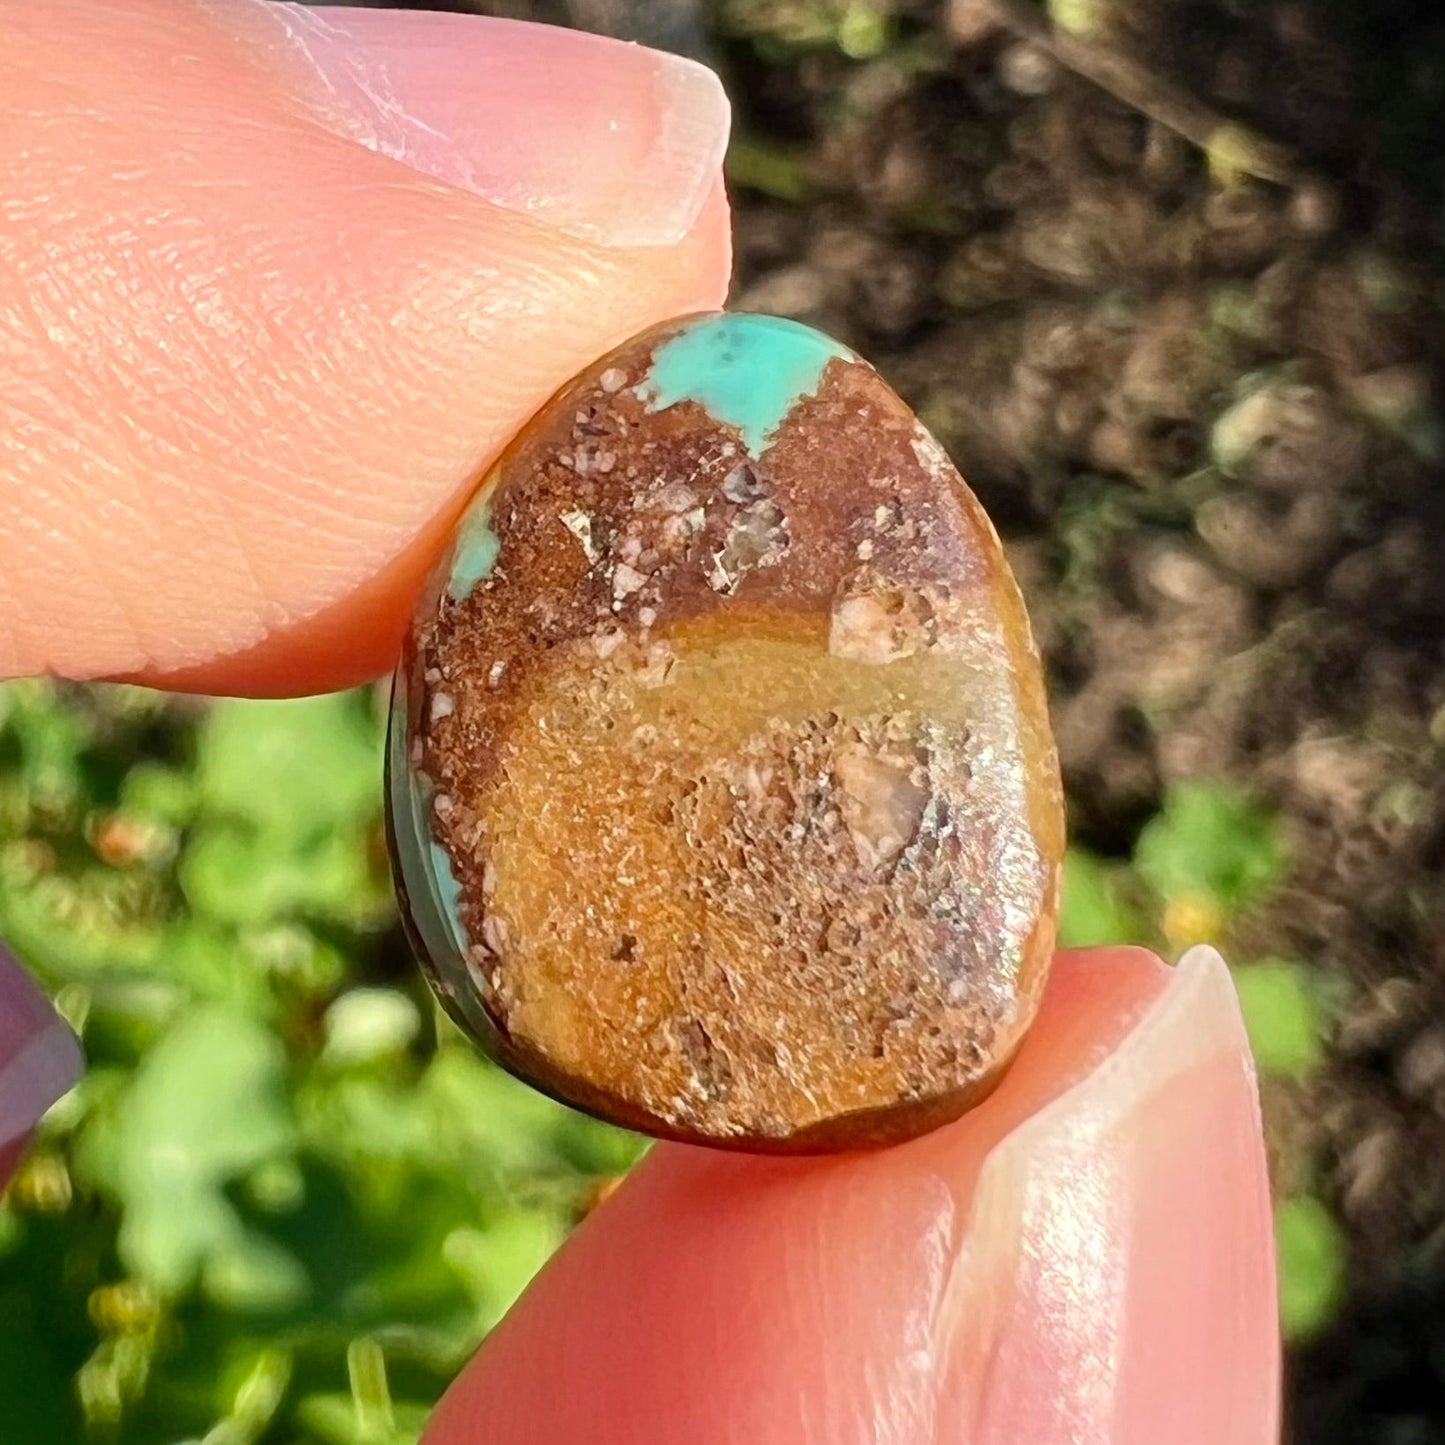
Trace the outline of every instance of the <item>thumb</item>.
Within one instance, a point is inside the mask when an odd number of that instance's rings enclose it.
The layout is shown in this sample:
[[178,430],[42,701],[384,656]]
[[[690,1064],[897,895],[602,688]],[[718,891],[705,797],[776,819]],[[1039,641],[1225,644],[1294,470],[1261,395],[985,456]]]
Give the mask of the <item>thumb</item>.
[[858,1445],[1272,1445],[1277,1440],[1279,1363],[1269,1201],[1257,1101],[1241,1019],[1227,969],[1212,950],[1196,950],[1172,970],[1140,950],[1117,949],[1058,957],[1036,1023],[997,1092],[959,1121],[908,1145],[869,1155],[808,1160],[748,1159],[662,1145],[557,1255],[453,1386],[433,1417],[425,1445],[606,1440],[611,1445],[793,1445]]
[[270,6],[259,0],[0,0],[0,537],[0,675],[49,669],[75,676],[125,675],[215,691],[303,692],[360,680],[390,665],[422,570],[469,486],[525,418],[574,370],[656,319],[717,305],[727,284],[728,248],[720,175],[728,108],[714,76],[693,63],[575,33],[464,16]]

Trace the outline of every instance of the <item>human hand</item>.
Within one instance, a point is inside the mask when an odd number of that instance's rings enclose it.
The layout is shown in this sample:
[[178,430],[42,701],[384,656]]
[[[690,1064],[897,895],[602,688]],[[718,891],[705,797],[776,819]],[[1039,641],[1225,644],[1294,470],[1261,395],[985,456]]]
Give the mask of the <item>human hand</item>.
[[[381,672],[392,662],[417,582],[472,484],[534,408],[575,369],[659,318],[718,305],[726,289],[725,102],[706,72],[634,48],[479,19],[151,0],[11,1],[0,63],[0,353],[6,378],[0,476],[0,672],[126,677],[178,688],[260,694],[335,688]],[[1206,953],[1171,971],[1136,950],[1061,956],[1040,1019],[1012,1073],[986,1105],[927,1139],[873,1155],[770,1162],[663,1146],[573,1240],[488,1342],[437,1412],[428,1441],[844,1441],[1262,1445],[1274,1438],[1278,1371],[1268,1205],[1252,1078],[1227,972]],[[66,1080],[73,1051],[52,1017],[6,965],[0,975],[0,1140],[22,1135]]]

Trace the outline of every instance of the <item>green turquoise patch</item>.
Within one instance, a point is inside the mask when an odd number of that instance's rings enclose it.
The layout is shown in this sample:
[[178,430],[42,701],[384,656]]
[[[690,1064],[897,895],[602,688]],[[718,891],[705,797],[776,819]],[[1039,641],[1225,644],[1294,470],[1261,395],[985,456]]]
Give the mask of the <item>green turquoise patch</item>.
[[436,886],[436,894],[453,941],[458,951],[463,952],[467,945],[467,935],[459,915],[460,886],[454,875],[449,855],[441,845],[433,841],[430,845],[431,870]]
[[800,323],[770,316],[739,313],[711,316],[691,324],[656,348],[647,376],[636,389],[656,412],[688,399],[702,406],[716,421],[736,427],[750,454],[757,456],[797,402],[815,393],[830,359],[857,360],[852,352],[827,336]]
[[453,553],[447,591],[454,601],[464,600],[474,587],[491,573],[500,552],[500,542],[490,523],[490,497],[483,496],[473,501],[459,523]]
[[433,838],[429,824],[430,784],[426,776],[410,766],[407,739],[407,696],[405,683],[399,671],[394,684],[388,736],[388,783],[396,854],[414,922],[431,957],[437,961],[453,954],[463,959],[469,938],[459,914],[460,888],[446,852]]

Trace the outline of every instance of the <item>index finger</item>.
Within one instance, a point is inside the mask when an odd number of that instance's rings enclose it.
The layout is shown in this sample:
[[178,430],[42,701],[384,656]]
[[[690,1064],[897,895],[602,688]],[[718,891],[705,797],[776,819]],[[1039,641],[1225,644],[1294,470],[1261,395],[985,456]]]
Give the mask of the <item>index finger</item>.
[[578,367],[656,319],[717,305],[726,287],[729,251],[720,173],[728,110],[714,76],[692,63],[574,33],[466,17],[331,11],[305,17],[243,1],[59,0],[42,7],[0,2],[0,197],[0,672],[117,676],[197,690],[287,694],[339,687],[378,674],[391,665],[420,576],[472,482],[531,412]]

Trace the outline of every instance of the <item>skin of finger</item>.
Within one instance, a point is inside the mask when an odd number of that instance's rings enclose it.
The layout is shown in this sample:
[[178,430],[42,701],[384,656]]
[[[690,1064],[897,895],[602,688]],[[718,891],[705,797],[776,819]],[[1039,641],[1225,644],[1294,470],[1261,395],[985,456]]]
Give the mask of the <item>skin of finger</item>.
[[727,216],[721,190],[678,246],[619,249],[586,243],[429,178],[323,127],[201,10],[175,0],[0,0],[0,371],[7,377],[0,429],[0,674],[120,675],[200,689],[283,694],[335,687],[376,675],[391,665],[420,577],[471,486],[512,434],[562,381],[607,349],[657,319],[720,304],[728,273]]
[[[907,1442],[1023,1438],[983,1433],[989,1409],[1008,1405],[966,1384],[993,1376],[987,1353],[966,1331],[942,1328],[956,1295],[959,1262],[983,1237],[966,1238],[970,1202],[989,1151],[1107,1058],[1161,994],[1169,974],[1157,960],[1135,949],[1060,957],[1039,1018],[1013,1070],[989,1101],[953,1125],[911,1145],[872,1155],[798,1161],[724,1157],[675,1146],[658,1147],[619,1194],[587,1221],[486,1344],[437,1409],[426,1445],[469,1445],[524,1439],[543,1445],[604,1435],[610,1445],[660,1445],[664,1442]],[[1005,1346],[1020,1336],[1016,1315],[1033,1307],[1014,1279],[986,1280]],[[1024,1355],[1001,1383],[1029,1397],[1050,1393],[1050,1360]],[[1210,1101],[1211,1074],[1179,1085],[1184,1103]],[[1267,1270],[1263,1298],[1245,1304],[1253,1319],[1273,1316]],[[1265,1445],[1269,1410],[1263,1430],[1230,1437],[1232,1445]],[[1211,1436],[1186,1433],[1170,1437],[1188,1445],[1217,1445]],[[1272,1377],[1267,1340],[1257,1363],[1268,1385]],[[1257,1125],[1247,1099],[1244,1118],[1257,1146]],[[1056,1322],[1031,1338],[1062,1339]],[[1184,1328],[1207,1331],[1216,1321],[1197,1318]],[[1068,1433],[1031,1436],[1039,1442],[1076,1438]],[[964,1318],[988,1301],[964,1299]]]
[[[182,692],[260,696],[286,696],[322,690],[369,678],[392,666],[420,583],[441,550],[455,517],[506,442],[552,393],[549,388],[536,405],[523,409],[520,421],[499,423],[485,449],[485,460],[395,554],[336,602],[295,619],[251,646],[214,656],[197,665],[163,669],[149,668],[117,674],[119,680],[151,684]],[[709,270],[711,257],[727,257],[729,212],[721,181],[691,238],[674,255],[675,263]],[[584,363],[565,362],[562,376],[569,376]],[[721,299],[682,308],[710,309]],[[656,320],[669,308],[660,304]]]
[[1096,1441],[1103,1445],[1273,1445],[1279,1432],[1280,1354],[1270,1199],[1257,1088],[1233,983],[1222,959],[1211,949],[1196,949],[1179,962],[1166,992],[1085,1081],[1016,1128],[987,1158],[973,1194],[969,1232],[952,1276],[944,1314],[951,1365],[940,1392],[936,1439],[981,1445]]

